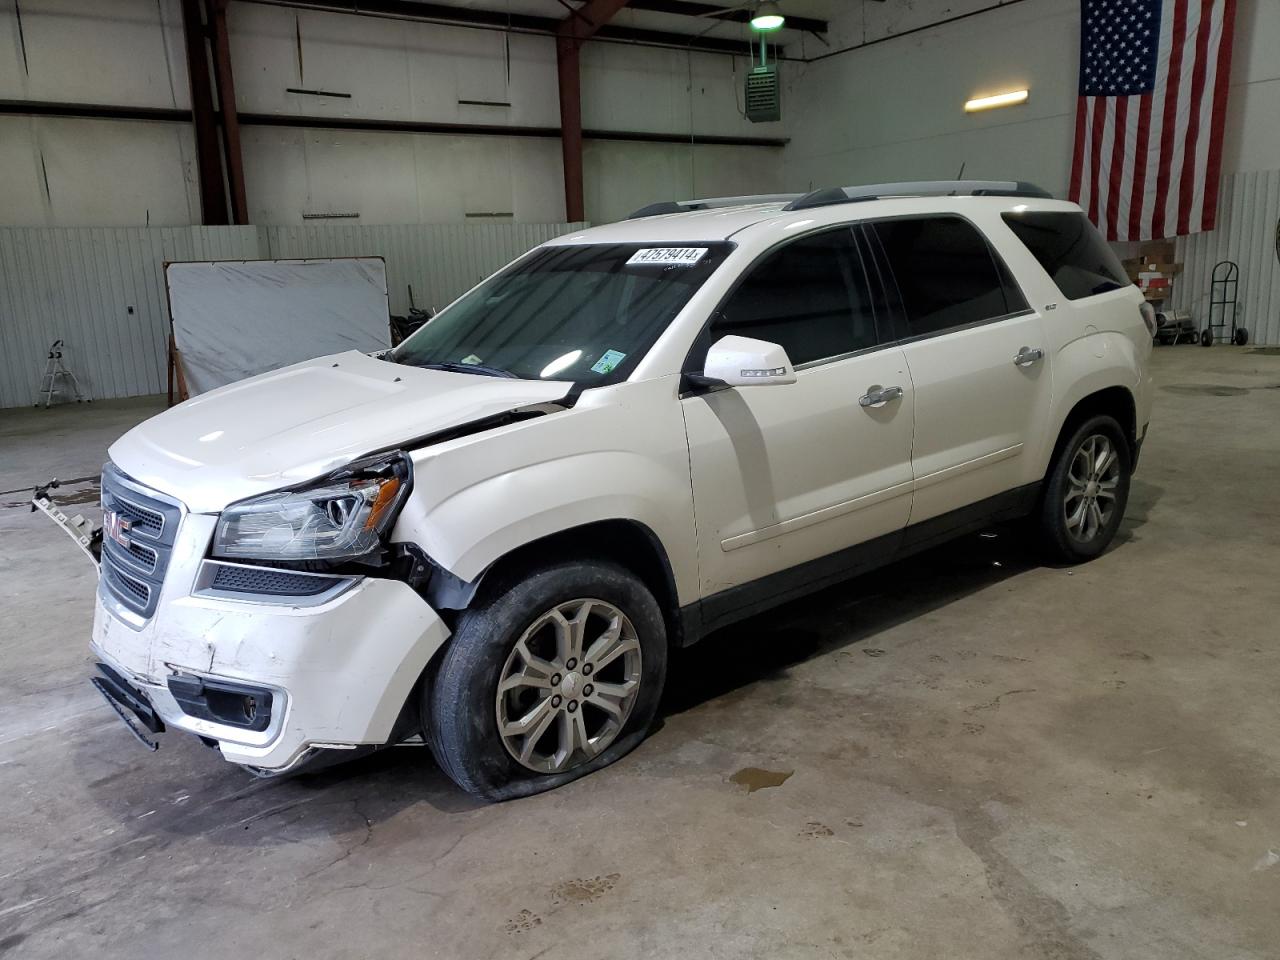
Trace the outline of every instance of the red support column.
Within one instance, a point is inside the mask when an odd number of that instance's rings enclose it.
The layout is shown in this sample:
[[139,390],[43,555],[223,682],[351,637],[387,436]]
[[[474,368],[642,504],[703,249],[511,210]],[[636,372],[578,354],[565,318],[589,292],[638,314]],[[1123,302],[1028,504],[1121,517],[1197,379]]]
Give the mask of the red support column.
[[222,141],[231,205],[232,222],[241,225],[249,223],[237,107],[226,20],[227,0],[210,0],[210,36],[213,53],[214,77],[222,121]]
[[556,45],[566,210],[566,220],[572,222],[585,220],[583,176],[583,140],[582,136],[580,50],[583,43],[627,4],[628,0],[591,0],[563,21],[557,30]]
[[205,225],[219,225],[228,223],[226,198],[223,184],[221,160],[219,156],[217,127],[214,113],[205,43],[205,31],[199,0],[182,0],[181,4],[190,88],[200,190],[202,221]]

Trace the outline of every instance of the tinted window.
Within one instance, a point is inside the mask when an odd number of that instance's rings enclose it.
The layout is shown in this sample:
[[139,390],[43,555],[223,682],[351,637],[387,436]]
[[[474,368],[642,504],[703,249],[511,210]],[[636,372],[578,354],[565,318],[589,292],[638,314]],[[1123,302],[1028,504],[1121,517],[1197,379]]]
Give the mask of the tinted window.
[[722,242],[668,247],[657,244],[573,245],[543,247],[489,279],[435,317],[392,352],[396,363],[526,379],[571,380],[595,386],[624,378],[700,286],[723,261],[733,245]]
[[967,221],[957,216],[887,220],[874,225],[897,282],[910,336],[918,336],[1010,314],[1027,308],[1025,301],[1002,264],[994,256],[984,237]]
[[1045,269],[1066,298],[1075,300],[1127,286],[1129,282],[1119,259],[1094,226],[1082,212],[1027,212],[1003,214],[1003,219]]
[[725,335],[747,336],[783,345],[792,363],[797,365],[838,356],[877,343],[870,296],[851,230],[847,227],[805,237],[781,247],[752,269],[718,312],[710,327],[711,343]]

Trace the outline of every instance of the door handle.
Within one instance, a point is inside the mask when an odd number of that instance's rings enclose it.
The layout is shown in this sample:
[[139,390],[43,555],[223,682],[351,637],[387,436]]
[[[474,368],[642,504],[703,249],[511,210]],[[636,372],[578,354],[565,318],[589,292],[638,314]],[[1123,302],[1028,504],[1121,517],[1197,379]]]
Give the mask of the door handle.
[[1023,345],[1013,359],[1014,364],[1020,367],[1027,367],[1041,360],[1044,355],[1044,351],[1039,348],[1031,348]]
[[860,406],[866,408],[877,408],[892,400],[900,399],[904,394],[903,388],[899,386],[892,386],[886,387],[872,386],[859,399]]

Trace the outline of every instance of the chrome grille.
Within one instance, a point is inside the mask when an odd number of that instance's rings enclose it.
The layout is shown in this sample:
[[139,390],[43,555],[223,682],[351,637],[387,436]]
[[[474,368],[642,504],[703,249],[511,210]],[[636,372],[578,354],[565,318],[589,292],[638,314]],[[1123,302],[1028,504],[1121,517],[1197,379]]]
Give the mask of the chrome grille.
[[102,584],[105,590],[125,608],[145,618],[153,615],[169,561],[181,515],[181,507],[175,502],[133,480],[111,464],[104,466],[102,481],[102,503],[104,514],[102,553]]

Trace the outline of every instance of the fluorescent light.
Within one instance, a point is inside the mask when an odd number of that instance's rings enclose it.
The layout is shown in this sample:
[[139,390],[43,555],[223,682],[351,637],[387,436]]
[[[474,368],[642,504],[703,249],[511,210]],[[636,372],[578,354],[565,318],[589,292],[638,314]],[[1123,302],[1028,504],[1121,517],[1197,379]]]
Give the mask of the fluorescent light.
[[753,29],[762,32],[774,31],[782,27],[785,23],[785,18],[782,14],[776,2],[766,0],[758,5],[750,22]]
[[964,105],[965,112],[975,112],[993,108],[1025,103],[1028,99],[1030,92],[1026,89],[1013,91],[969,100]]

